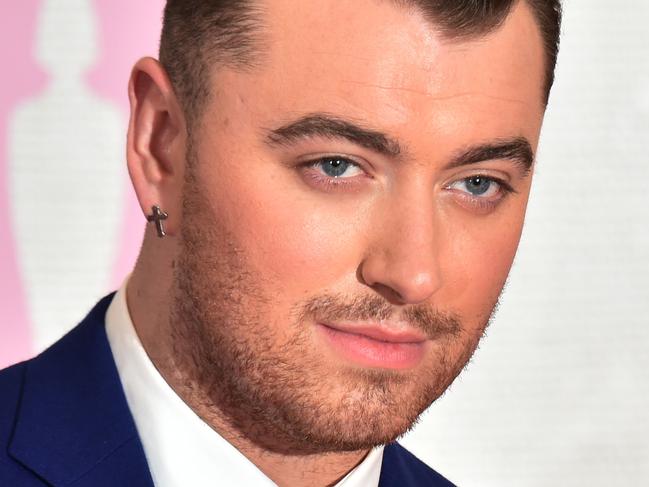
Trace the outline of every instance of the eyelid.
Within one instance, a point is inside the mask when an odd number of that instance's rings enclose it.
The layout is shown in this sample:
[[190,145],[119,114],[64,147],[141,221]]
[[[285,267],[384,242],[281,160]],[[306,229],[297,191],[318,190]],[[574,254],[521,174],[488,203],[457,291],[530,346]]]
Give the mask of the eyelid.
[[298,158],[298,165],[305,166],[314,165],[327,159],[339,158],[351,162],[367,172],[366,167],[372,168],[372,166],[368,161],[363,158],[349,154],[337,152],[324,152],[320,153],[315,153],[304,155]]
[[458,177],[465,174],[469,175],[485,173],[500,175],[500,177],[507,179],[513,179],[518,177],[519,172],[518,168],[509,162],[500,160],[491,160],[489,161],[483,161],[457,166],[450,168],[454,173],[454,176]]

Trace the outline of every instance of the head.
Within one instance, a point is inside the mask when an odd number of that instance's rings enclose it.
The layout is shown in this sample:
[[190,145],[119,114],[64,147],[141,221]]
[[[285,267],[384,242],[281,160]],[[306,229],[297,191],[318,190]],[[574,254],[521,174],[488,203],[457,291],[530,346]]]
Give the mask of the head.
[[427,407],[444,392],[471,357],[494,310],[517,249],[530,188],[535,153],[557,53],[559,22],[558,1],[447,1],[326,0],[294,2],[289,0],[213,1],[168,0],[161,46],[161,65],[150,59],[137,64],[131,83],[133,111],[129,141],[129,168],[144,211],[157,203],[170,213],[165,241],[148,230],[142,255],[156,255],[169,289],[168,343],[174,361],[194,388],[242,434],[267,449],[300,452],[356,450],[391,441],[408,430]]

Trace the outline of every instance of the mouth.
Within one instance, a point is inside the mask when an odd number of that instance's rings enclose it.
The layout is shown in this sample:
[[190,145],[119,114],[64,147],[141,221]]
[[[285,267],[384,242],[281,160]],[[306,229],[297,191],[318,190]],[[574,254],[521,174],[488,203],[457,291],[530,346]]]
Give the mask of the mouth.
[[404,330],[395,327],[375,324],[340,324],[317,323],[317,329],[336,355],[357,366],[401,370],[413,368],[421,362],[425,352],[427,337],[421,333],[411,329]]

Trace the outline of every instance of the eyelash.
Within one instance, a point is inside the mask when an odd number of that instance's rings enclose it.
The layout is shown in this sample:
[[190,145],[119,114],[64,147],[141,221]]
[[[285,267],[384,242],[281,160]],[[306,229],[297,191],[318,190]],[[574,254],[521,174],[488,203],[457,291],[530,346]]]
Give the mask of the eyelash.
[[[502,179],[482,173],[477,173],[466,177],[454,180],[443,188],[453,192],[463,200],[461,204],[470,206],[472,209],[485,211],[493,209],[511,194],[516,194],[517,192],[508,182]],[[310,179],[313,183],[333,191],[358,184],[357,178],[361,176],[347,177],[335,177],[324,175],[321,169],[317,170],[318,166],[328,161],[336,160],[343,161],[360,170],[367,176],[367,172],[363,169],[362,165],[347,156],[335,155],[330,155],[306,161],[301,166],[306,177]],[[466,192],[452,189],[452,186],[461,182],[467,182],[472,179],[480,178],[495,184],[498,186],[498,194],[494,197],[489,198],[473,196]]]

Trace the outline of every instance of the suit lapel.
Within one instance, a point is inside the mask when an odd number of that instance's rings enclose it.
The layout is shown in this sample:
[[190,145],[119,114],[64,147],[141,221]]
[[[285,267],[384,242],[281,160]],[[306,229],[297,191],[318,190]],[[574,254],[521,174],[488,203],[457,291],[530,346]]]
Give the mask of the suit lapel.
[[390,443],[384,449],[383,460],[379,482],[379,487],[452,487],[455,485],[429,467],[418,459],[411,453],[397,443]]
[[112,298],[112,294],[100,301],[79,326],[54,345],[26,365],[23,392],[9,453],[18,461],[54,486],[65,485],[96,487],[122,485],[153,486],[141,443],[126,401],[105,332],[104,319],[107,308]]
[[401,447],[397,443],[392,443],[385,446],[384,451],[380,477],[379,482],[379,487],[414,487],[418,485],[411,477],[404,458],[400,451]]

